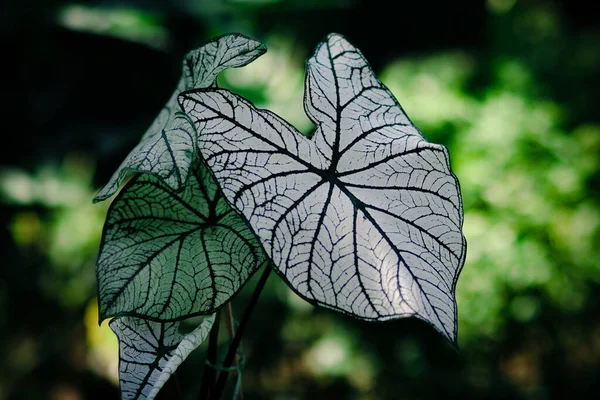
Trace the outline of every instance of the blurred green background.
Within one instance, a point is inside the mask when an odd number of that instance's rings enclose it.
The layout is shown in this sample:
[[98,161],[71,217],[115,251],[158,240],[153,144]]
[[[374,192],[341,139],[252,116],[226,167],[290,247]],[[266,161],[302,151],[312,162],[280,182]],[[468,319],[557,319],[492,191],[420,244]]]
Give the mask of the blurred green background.
[[[372,0],[86,1],[2,1],[0,19],[3,59],[2,90],[4,138],[0,160],[0,217],[2,253],[0,272],[0,399],[42,399],[65,400],[118,398],[117,343],[105,322],[98,328],[94,267],[107,204],[92,205],[91,199],[141,136],[177,84],[183,54],[219,34],[239,31],[267,43],[268,53],[250,66],[223,74],[219,83],[282,115],[306,133],[313,129],[302,108],[304,61],[328,32],[342,33],[359,48],[429,140],[447,145],[463,190],[468,256],[457,288],[460,354],[422,321],[409,320],[369,324],[309,305],[294,295],[277,276],[272,275],[242,342],[247,361],[243,377],[244,399],[429,399],[446,398],[527,399],[594,398],[600,388],[600,136],[599,103],[600,31],[591,1],[491,0],[467,2],[381,2]],[[197,398],[205,348],[200,348],[182,365],[158,398]],[[252,289],[250,283],[234,302],[234,310],[241,313]]]

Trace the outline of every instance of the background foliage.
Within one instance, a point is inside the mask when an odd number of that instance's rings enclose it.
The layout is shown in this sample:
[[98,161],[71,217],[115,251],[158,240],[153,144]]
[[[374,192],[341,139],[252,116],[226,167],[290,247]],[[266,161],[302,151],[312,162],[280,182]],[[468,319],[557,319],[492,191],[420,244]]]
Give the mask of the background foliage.
[[[359,48],[429,140],[447,145],[463,191],[466,211],[467,261],[458,284],[460,355],[424,322],[405,320],[377,324],[357,321],[330,311],[314,308],[296,297],[275,275],[271,277],[245,337],[246,366],[244,384],[245,398],[302,399],[306,398],[391,399],[438,398],[445,396],[540,399],[589,396],[598,390],[600,379],[600,207],[600,122],[597,113],[600,59],[600,34],[591,10],[567,1],[497,0],[446,3],[404,2],[400,15],[383,2],[351,0],[305,1],[298,0],[160,1],[3,2],[0,23],[4,46],[3,103],[5,142],[0,151],[0,219],[3,261],[0,274],[0,399],[71,399],[117,398],[117,344],[106,322],[97,327],[94,266],[107,204],[92,205],[91,199],[144,132],[177,83],[182,55],[218,34],[239,31],[267,43],[268,53],[245,69],[227,71],[219,83],[282,115],[306,133],[313,129],[302,109],[304,61],[328,32],[342,33]],[[203,347],[186,361],[158,398],[177,398],[179,388],[188,399],[199,388],[203,359]],[[244,290],[233,305],[241,313],[251,290]]]

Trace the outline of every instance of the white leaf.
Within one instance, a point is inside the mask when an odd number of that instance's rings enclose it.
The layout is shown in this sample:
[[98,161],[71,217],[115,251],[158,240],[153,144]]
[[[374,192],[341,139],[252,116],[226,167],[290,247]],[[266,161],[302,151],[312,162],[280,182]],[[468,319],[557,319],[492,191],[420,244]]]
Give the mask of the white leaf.
[[408,118],[392,94],[376,77],[361,53],[341,36],[333,34],[319,45],[307,64],[305,110],[318,129],[311,138],[306,137],[273,113],[257,109],[244,99],[225,90],[210,89],[185,92],[179,98],[182,109],[192,118],[200,135],[198,144],[201,154],[220,185],[227,200],[244,215],[281,274],[300,295],[309,301],[369,320],[383,320],[411,316],[427,321],[450,340],[456,341],[457,319],[455,286],[466,255],[466,241],[462,234],[463,210],[458,181],[451,171],[447,150],[441,145],[428,143]]
[[179,332],[180,322],[161,323],[130,317],[115,318],[108,324],[117,336],[119,341],[119,375],[121,394],[121,399],[153,399],[169,378],[194,349],[198,347],[207,337],[214,322],[214,314],[204,318],[198,327],[190,333],[184,335]]

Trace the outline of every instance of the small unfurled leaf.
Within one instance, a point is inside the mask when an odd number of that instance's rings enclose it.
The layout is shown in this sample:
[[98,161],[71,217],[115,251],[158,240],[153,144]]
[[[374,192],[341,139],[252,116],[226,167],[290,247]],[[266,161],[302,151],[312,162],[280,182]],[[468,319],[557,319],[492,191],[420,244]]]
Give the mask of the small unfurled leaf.
[[211,315],[204,318],[198,327],[190,333],[184,334],[179,333],[180,322],[170,322],[164,323],[150,321],[132,317],[122,317],[114,319],[108,324],[117,336],[119,341],[119,374],[121,398],[125,400],[138,399],[152,400],[165,383],[178,367],[188,356],[194,350],[206,339],[214,322],[215,316]]
[[110,316],[127,315],[169,321],[185,318],[192,315],[212,313],[229,300],[244,284],[255,271],[267,262],[260,244],[241,215],[234,211],[222,196],[214,180],[201,164],[193,172],[184,189],[176,193],[152,175],[139,175],[127,184],[112,203],[107,216],[96,270],[99,296],[100,320]]
[[308,62],[305,95],[305,110],[318,129],[311,138],[304,136],[286,122],[269,111],[256,109],[252,104],[228,91],[215,89],[189,91],[180,95],[180,104],[196,125],[199,136],[198,149],[221,187],[225,196],[246,218],[279,271],[295,291],[308,300],[368,320],[382,320],[410,316],[423,319],[452,341],[456,341],[457,321],[455,286],[465,259],[466,243],[462,234],[463,210],[458,181],[451,171],[447,150],[441,145],[428,143],[408,118],[392,94],[376,77],[362,54],[341,36],[333,34],[320,44]]
[[186,115],[181,112],[176,98],[180,92],[189,89],[215,86],[217,75],[225,69],[247,65],[266,51],[266,47],[261,43],[240,34],[230,34],[215,39],[196,50],[189,52],[184,59],[182,76],[175,91],[136,147],[132,150],[113,175],[108,183],[94,198],[95,202],[104,200],[112,196],[116,192],[123,181],[130,174],[140,172],[152,174],[160,178],[166,185],[175,190],[180,189],[187,179],[190,167],[194,161],[196,148],[196,134]]

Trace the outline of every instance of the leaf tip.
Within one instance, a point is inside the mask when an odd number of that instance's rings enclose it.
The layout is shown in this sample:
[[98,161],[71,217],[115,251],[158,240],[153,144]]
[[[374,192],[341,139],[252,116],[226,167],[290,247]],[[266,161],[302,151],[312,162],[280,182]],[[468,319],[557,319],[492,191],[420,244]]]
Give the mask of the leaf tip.
[[92,203],[95,204],[96,204],[105,200],[107,198],[99,193],[92,199]]
[[95,204],[106,200],[115,194],[123,180],[123,168],[119,166],[119,168],[108,183],[98,191],[92,200],[92,203]]
[[267,46],[264,43],[256,41],[256,42],[258,45],[255,50],[259,53],[259,56],[265,54],[268,50]]
[[247,42],[247,46],[250,52],[251,51],[255,51],[259,52],[259,56],[260,55],[264,54],[267,50],[267,46],[263,43],[244,34],[240,33],[233,33],[235,34],[230,34],[231,36],[245,40]]
[[451,347],[457,354],[461,354],[462,352],[458,343],[458,339],[455,333],[453,336],[454,337],[447,337],[449,343]]
[[[98,306],[98,325],[100,326],[104,320],[105,320],[110,317],[111,317],[115,316],[110,314],[104,309],[107,307],[103,307],[102,303],[99,303]],[[112,321],[111,322],[116,319],[114,318],[110,320]]]
[[98,326],[101,326],[102,322],[106,319],[106,317],[103,313],[99,311],[98,320]]

